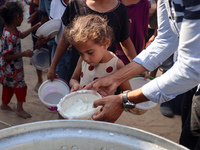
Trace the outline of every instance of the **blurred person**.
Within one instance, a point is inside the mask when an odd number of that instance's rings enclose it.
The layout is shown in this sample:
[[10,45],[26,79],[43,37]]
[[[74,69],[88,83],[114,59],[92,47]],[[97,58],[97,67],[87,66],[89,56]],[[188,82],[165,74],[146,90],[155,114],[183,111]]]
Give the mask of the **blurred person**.
[[24,118],[30,118],[31,116],[28,112],[24,111],[23,104],[26,100],[27,88],[24,78],[23,62],[22,57],[32,57],[33,53],[31,50],[27,50],[23,52],[21,50],[21,44],[20,39],[23,39],[40,26],[40,22],[26,31],[22,32],[21,32],[17,29],[21,24],[23,20],[23,11],[24,13],[23,6],[18,2],[7,2],[6,5],[0,8],[0,15],[3,20],[4,20],[5,26],[3,32],[2,38],[1,39],[0,62],[0,81],[3,86],[2,91],[2,100],[1,109],[4,110],[14,110],[8,105],[12,98],[13,94],[15,94],[17,99],[17,109],[15,110],[16,114]]
[[[49,21],[50,9],[50,5],[52,0],[39,0],[39,10],[36,10],[41,14],[39,14],[41,18],[41,20],[40,20],[42,24],[43,24],[48,21]],[[37,43],[36,41],[35,48],[37,49],[41,49],[39,48],[43,47],[48,49],[50,54],[51,54],[52,46],[55,41],[54,40],[53,38],[51,41],[50,41],[49,41],[51,38],[49,36],[46,40],[45,38],[45,41],[41,41],[43,38],[43,36],[41,36],[37,39]],[[34,88],[34,91],[37,92],[38,92],[38,90],[40,86],[43,82],[43,76],[42,78],[43,71],[41,70],[36,69],[37,74],[38,78],[38,80]],[[48,43],[48,41],[50,42]]]
[[[71,52],[68,50],[67,50],[60,60],[56,67],[56,74],[57,74],[59,78],[61,78],[67,82],[69,82],[70,77],[69,79],[68,73],[70,70],[70,69]],[[51,4],[50,13],[50,19],[61,19],[62,16],[65,10],[69,0],[52,0]],[[52,61],[58,44],[64,30],[64,25],[62,21],[61,27],[59,32],[55,37],[55,43],[53,45],[51,55],[51,61]]]
[[[147,0],[119,0],[126,6],[128,13],[128,20],[129,20],[128,24],[130,32],[130,38],[134,45],[136,50],[136,53],[139,54],[145,47],[145,38],[148,34],[149,13],[149,1]],[[116,47],[116,55],[125,63],[123,64],[127,64],[130,62],[124,53],[122,48],[121,48],[120,44],[117,44]]]

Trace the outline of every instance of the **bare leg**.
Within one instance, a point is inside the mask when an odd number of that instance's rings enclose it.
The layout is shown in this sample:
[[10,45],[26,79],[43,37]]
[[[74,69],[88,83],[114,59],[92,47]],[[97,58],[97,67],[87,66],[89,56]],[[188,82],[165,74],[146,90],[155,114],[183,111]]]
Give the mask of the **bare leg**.
[[38,79],[38,81],[36,85],[35,86],[34,91],[37,92],[38,92],[38,90],[40,86],[43,82],[42,71],[41,70],[37,70],[36,68]]
[[4,103],[2,103],[0,107],[2,110],[6,110],[13,111],[13,109],[8,105]]
[[19,116],[24,118],[24,119],[33,117],[23,109],[23,102],[17,102],[17,107],[16,114]]

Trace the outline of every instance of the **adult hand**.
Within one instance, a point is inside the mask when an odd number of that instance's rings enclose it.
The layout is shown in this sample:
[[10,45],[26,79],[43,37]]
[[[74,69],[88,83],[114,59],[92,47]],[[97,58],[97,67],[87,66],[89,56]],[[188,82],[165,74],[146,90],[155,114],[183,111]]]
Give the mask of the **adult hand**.
[[103,77],[95,80],[84,87],[84,89],[88,89],[86,90],[93,89],[95,91],[96,91],[103,97],[107,96],[116,90],[119,85],[116,81],[114,81],[113,77],[110,75]]
[[122,105],[122,95],[111,95],[95,101],[94,102],[93,106],[95,107],[102,106],[101,111],[97,113],[92,116],[92,118],[93,120],[109,122],[113,122],[113,123],[119,118],[122,113],[124,109]]
[[47,43],[51,38],[50,34],[48,37],[43,37],[43,35],[42,35],[40,36],[39,36],[38,40],[35,45],[35,49],[36,48],[40,49],[42,46],[47,44]]
[[145,80],[148,79],[149,73],[150,72],[146,71],[141,74],[145,76],[144,77]]
[[29,17],[27,22],[29,23],[33,23],[33,22],[37,16],[37,12],[34,12],[34,13],[29,16],[31,17]]

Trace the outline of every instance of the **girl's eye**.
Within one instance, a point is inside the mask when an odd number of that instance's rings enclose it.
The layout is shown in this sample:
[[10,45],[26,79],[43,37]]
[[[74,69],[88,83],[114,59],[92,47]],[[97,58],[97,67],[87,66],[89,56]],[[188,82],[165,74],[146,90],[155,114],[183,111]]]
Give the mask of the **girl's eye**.
[[94,53],[92,52],[88,52],[89,55],[92,55]]

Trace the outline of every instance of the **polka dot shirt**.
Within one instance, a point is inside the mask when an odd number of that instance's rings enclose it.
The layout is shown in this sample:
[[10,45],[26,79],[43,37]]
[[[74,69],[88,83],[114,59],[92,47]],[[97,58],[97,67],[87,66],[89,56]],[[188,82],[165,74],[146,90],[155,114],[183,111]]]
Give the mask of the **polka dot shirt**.
[[117,65],[118,57],[116,56],[114,56],[111,60],[106,63],[100,63],[96,66],[92,66],[88,64],[84,61],[82,63],[82,70],[80,78],[80,84],[83,88],[84,87],[91,82],[97,79],[113,73],[117,70]]

